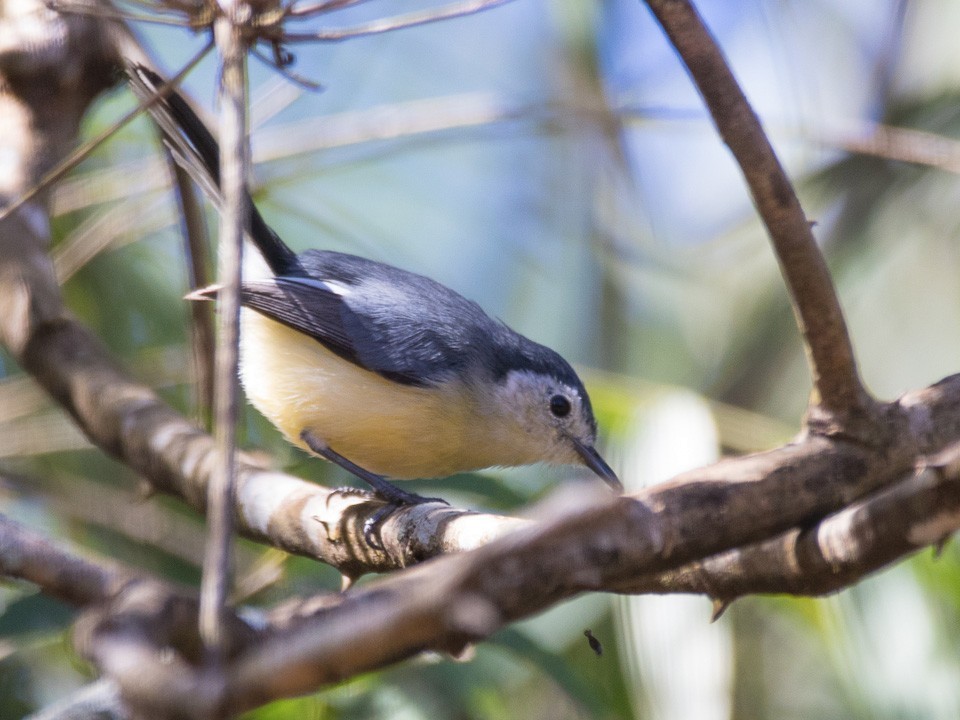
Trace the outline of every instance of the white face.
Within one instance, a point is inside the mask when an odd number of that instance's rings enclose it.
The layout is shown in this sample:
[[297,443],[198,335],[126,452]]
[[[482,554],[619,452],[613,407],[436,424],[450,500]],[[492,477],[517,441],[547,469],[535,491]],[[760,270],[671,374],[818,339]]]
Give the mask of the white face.
[[591,412],[581,398],[577,390],[552,377],[529,371],[509,371],[503,382],[496,385],[493,397],[485,404],[489,414],[494,414],[500,431],[496,441],[504,452],[514,453],[514,462],[497,464],[525,464],[539,462],[559,464],[583,464],[583,459],[576,447],[574,440],[591,449],[596,441],[595,426]]

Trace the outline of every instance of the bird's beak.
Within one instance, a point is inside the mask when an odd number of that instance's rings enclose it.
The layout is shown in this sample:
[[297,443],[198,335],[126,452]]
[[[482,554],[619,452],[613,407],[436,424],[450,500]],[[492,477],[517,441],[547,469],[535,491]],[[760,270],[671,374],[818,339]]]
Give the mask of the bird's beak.
[[575,449],[582,459],[585,465],[600,477],[612,488],[616,491],[622,493],[624,488],[621,482],[615,473],[599,454],[595,448],[585,444],[576,438],[570,437]]

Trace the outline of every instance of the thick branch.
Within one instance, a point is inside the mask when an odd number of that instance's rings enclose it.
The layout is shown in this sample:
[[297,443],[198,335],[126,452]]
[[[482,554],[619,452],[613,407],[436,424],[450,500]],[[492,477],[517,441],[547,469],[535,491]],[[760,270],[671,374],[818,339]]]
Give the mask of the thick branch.
[[872,403],[860,380],[852,347],[838,299],[825,262],[794,190],[759,122],[733,75],[722,53],[689,0],[646,0],[679,54],[704,100],[724,141],[731,150],[743,173],[757,208],[773,243],[807,349],[815,392],[813,406],[821,408],[851,431],[850,422],[871,415]]
[[896,560],[943,541],[960,528],[960,450],[954,445],[951,459],[927,466],[905,481],[852,505],[809,528],[792,530],[777,538],[719,554],[663,573],[635,578],[615,590],[626,593],[686,593],[703,594],[727,602],[746,594],[779,593],[809,596],[829,594],[847,587]]
[[[689,522],[693,512],[680,519],[648,499],[622,498],[589,504],[576,497],[555,516],[467,554],[447,557],[381,580],[349,594],[338,604],[320,609],[311,620],[297,624],[241,656],[231,671],[231,683],[226,692],[237,711],[274,698],[304,692],[409,656],[427,648],[456,651],[465,643],[483,638],[508,622],[533,614],[581,591],[630,588],[637,577],[659,572],[700,555],[724,522],[716,507],[706,509],[713,522],[698,517],[700,534],[692,526],[674,534],[671,524]],[[908,552],[940,538],[960,525],[960,466],[955,457],[938,463],[939,482],[908,483],[880,494],[873,502],[843,512],[817,531],[828,568],[818,569],[823,580],[833,571],[846,583],[864,573],[853,574],[855,562],[873,563],[885,552]],[[873,552],[867,551],[871,538],[863,533],[864,547],[847,547],[831,531],[847,526],[862,534],[870,525],[872,511],[883,513],[884,522],[876,529],[904,532],[900,541],[874,538]],[[905,509],[915,522],[896,520]],[[807,587],[797,583],[794,589],[804,593]],[[937,502],[950,503],[934,511]]]

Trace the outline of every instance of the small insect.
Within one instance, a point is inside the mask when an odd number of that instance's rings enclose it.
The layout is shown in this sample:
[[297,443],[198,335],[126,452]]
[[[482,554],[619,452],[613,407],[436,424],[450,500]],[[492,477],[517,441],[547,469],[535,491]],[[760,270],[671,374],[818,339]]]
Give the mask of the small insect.
[[593,635],[591,629],[586,629],[584,632],[584,636],[586,637],[590,647],[597,656],[602,656],[603,652],[603,647],[599,640]]

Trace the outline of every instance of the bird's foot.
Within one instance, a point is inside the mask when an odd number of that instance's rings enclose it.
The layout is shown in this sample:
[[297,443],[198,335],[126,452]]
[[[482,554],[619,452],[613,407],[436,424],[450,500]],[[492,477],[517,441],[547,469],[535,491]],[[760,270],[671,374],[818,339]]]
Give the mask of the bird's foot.
[[380,533],[383,523],[395,512],[403,508],[421,504],[434,503],[441,503],[445,505],[450,505],[445,499],[433,497],[425,497],[396,488],[391,484],[387,485],[398,494],[387,497],[379,488],[373,494],[387,503],[377,510],[363,523],[363,537],[370,547],[376,550],[383,550],[384,548]]
[[[366,482],[373,490],[373,496],[385,501],[385,505],[376,511],[364,522],[363,531],[364,540],[375,550],[384,550],[380,534],[381,526],[392,513],[403,507],[434,502],[450,505],[441,498],[428,498],[398,488],[384,477],[359,466],[335,451],[309,431],[304,429],[300,435],[310,449],[322,457],[345,469]],[[347,492],[355,493],[355,489]]]
[[375,501],[379,500],[385,503],[364,521],[363,528],[363,536],[368,545],[375,550],[384,550],[380,533],[383,523],[395,512],[403,508],[419,504],[438,503],[449,505],[444,499],[436,497],[425,497],[400,489],[389,483],[391,490],[386,493],[382,492],[382,488],[373,491],[349,486],[337,487],[333,492],[348,496],[359,497]]

